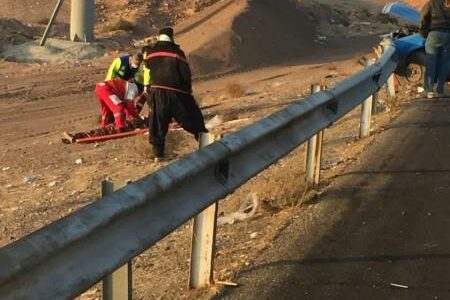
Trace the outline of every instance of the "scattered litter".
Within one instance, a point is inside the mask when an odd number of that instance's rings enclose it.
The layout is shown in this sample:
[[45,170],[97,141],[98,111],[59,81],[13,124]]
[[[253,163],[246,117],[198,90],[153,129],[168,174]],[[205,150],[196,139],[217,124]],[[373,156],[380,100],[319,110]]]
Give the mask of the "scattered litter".
[[222,124],[223,122],[223,118],[219,115],[215,115],[214,117],[206,122],[205,127],[209,130],[214,128]]
[[330,161],[326,162],[325,161],[322,165],[321,169],[324,170],[334,169],[335,168],[340,164],[344,162],[343,159],[340,159],[340,160],[332,162]]
[[243,119],[238,119],[229,121],[224,123],[224,124],[229,125],[235,124],[237,123],[250,121],[253,119],[249,118],[241,118]]
[[410,288],[408,286],[399,284],[391,283],[389,284],[393,287],[396,287],[406,289]]
[[52,187],[56,186],[57,182],[58,181],[53,181],[49,183],[48,186],[48,187]]
[[238,287],[238,284],[230,281],[217,281],[214,283],[221,285],[233,287]]
[[[258,207],[258,197],[256,193],[251,193],[253,194],[250,194],[247,200],[241,206],[238,211],[222,217],[219,217],[217,221],[218,226],[226,224],[233,224],[237,221],[243,221],[250,218],[254,216]],[[249,203],[250,201],[251,199],[251,203]]]
[[75,160],[75,162],[78,166],[79,165],[83,164],[83,159],[80,158],[80,159]]
[[258,235],[258,233],[256,232],[254,232],[250,234],[250,238],[252,239],[255,239]]
[[420,93],[424,92],[424,88],[419,86],[418,88],[417,86],[417,92]]
[[31,176],[27,176],[23,178],[23,183],[28,184],[34,183],[33,182],[35,179],[35,177]]
[[4,167],[3,166],[2,171],[6,171],[10,170],[10,167]]

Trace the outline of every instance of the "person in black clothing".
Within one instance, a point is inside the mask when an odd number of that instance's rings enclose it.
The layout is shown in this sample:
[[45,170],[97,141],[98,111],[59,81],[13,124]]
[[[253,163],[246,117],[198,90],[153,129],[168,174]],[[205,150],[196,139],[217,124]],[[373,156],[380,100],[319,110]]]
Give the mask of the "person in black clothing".
[[427,98],[436,98],[444,96],[444,87],[447,81],[448,72],[450,67],[450,0],[429,0],[425,5],[421,11],[421,15],[419,27],[420,34],[426,39],[425,47],[426,55],[426,67],[424,83],[425,94]]
[[153,153],[155,157],[155,162],[161,161],[164,157],[165,140],[171,120],[175,119],[183,129],[191,133],[198,139],[200,132],[207,132],[202,114],[192,94],[191,71],[185,54],[174,41],[173,28],[162,28],[159,33],[158,40],[154,46],[146,53],[145,62],[146,67],[151,70],[150,94],[148,99],[148,103],[153,115],[149,122],[149,141],[152,146]]

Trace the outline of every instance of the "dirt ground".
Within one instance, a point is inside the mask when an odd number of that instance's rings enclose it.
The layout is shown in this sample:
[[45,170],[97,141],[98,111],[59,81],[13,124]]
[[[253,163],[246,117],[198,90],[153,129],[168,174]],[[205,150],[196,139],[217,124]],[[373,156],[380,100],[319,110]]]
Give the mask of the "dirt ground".
[[[324,0],[291,2],[223,0],[219,1],[193,1],[188,9],[171,1],[183,14],[165,13],[167,1],[127,1],[132,12],[144,16],[149,13],[141,8],[156,5],[158,13],[150,15],[160,23],[171,22],[176,24],[177,39],[192,60],[195,78],[194,91],[207,120],[217,114],[232,122],[219,127],[215,130],[226,135],[269,114],[308,94],[310,84],[319,83],[330,86],[361,69],[360,60],[378,40],[378,34],[396,25],[376,18],[374,30],[364,35],[365,28],[356,28],[351,36],[342,36],[340,31],[331,30],[329,35],[323,35],[319,28],[339,27],[341,21],[332,19],[336,12],[354,12],[349,24],[373,18],[383,1],[369,2],[368,11],[361,9],[361,1],[346,1],[336,7]],[[62,131],[74,132],[98,126],[99,108],[93,93],[94,84],[102,80],[110,61],[122,48],[96,60],[55,64],[20,63],[0,60],[0,144],[0,246],[4,246],[45,225],[64,216],[98,198],[101,181],[108,178],[119,185],[139,178],[169,163],[154,164],[151,159],[147,138],[142,136],[96,144],[80,145],[64,145],[60,141]],[[257,215],[249,221],[219,227],[215,279],[232,280],[237,272],[252,261],[259,252],[267,247],[291,219],[292,207],[313,196],[316,191],[304,191],[304,150],[303,146],[228,197],[221,205],[221,214],[225,215],[236,210],[254,192],[261,203]],[[192,292],[186,290],[191,224],[185,225],[134,260],[134,282],[136,299],[189,299],[206,298],[221,287],[206,291]],[[372,141],[374,137],[356,142],[358,114],[356,110],[327,131],[324,158],[323,186],[327,184]],[[169,133],[168,152],[171,162],[195,150],[195,140],[181,130]],[[397,113],[396,100],[383,102],[384,112],[375,117],[374,131],[382,130]],[[21,13],[16,3],[0,2],[9,6],[13,16],[25,22],[38,22],[38,15]],[[81,299],[95,299],[100,296],[98,287],[84,295]],[[115,8],[101,2],[100,18]],[[108,15],[97,30],[120,17]],[[140,39],[158,28],[154,28],[132,36]],[[124,44],[123,32],[110,35]],[[29,8],[44,5],[31,0]],[[324,9],[317,14],[310,4]],[[314,19],[327,19],[328,27]],[[238,94],[229,87],[234,85],[240,87]],[[300,19],[303,26],[297,29],[296,19]],[[61,18],[67,17],[67,6]],[[278,12],[277,18],[268,18]],[[116,5],[125,5],[123,0]]]

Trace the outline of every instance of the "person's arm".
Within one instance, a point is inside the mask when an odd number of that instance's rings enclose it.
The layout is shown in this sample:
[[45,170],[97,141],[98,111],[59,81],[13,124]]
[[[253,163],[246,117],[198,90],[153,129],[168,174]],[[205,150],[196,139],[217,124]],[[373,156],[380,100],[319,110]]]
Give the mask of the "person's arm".
[[135,105],[137,114],[140,114],[144,106],[146,101],[146,97],[145,94],[140,94],[135,100]]
[[114,79],[118,77],[118,74],[117,74],[120,69],[121,65],[121,61],[120,58],[116,58],[112,63],[108,71],[105,81],[108,81]]
[[422,8],[420,15],[419,30],[420,35],[425,38],[427,37],[430,30],[431,22],[431,1],[428,1],[426,5]]

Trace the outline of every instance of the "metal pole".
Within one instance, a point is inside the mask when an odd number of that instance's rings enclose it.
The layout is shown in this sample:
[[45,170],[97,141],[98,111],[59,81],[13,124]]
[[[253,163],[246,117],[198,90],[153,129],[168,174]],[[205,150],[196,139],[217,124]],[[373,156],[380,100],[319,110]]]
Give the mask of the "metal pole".
[[395,97],[396,93],[395,88],[395,76],[396,75],[392,74],[391,75],[388,79],[386,85],[387,92],[390,97]]
[[70,33],[70,37],[71,41],[78,42],[90,42],[94,41],[94,35],[95,13],[95,0],[72,0],[71,5],[71,16]]
[[[306,171],[306,180],[308,185],[315,185],[319,184],[320,180],[320,173],[321,163],[322,149],[323,137],[324,131],[322,130],[315,135],[310,138],[307,143]],[[313,94],[320,91],[322,87],[317,84],[311,85],[311,94]]]
[[48,23],[42,38],[39,45],[43,47],[45,43],[51,27],[53,24],[57,16],[61,6],[64,0],[59,0],[56,5],[53,12],[51,17]]
[[[190,268],[189,288],[199,288],[211,285],[213,282],[213,268],[215,248],[216,231],[218,204],[217,202],[193,218],[194,220]],[[203,133],[200,135],[199,142],[200,148],[204,147],[212,143],[220,137],[207,133]]]
[[361,139],[370,135],[371,122],[372,110],[372,105],[373,97],[372,95],[364,101],[361,106],[360,129],[360,133],[359,135]]
[[376,92],[372,95],[372,114],[378,114],[378,104],[379,94],[380,93]]
[[[104,278],[102,286],[103,294],[103,300],[132,300],[132,264],[133,263],[129,262],[112,273]],[[103,197],[114,192],[114,186],[112,182],[104,180],[106,181],[102,181],[102,187],[101,192]]]
[[[360,130],[359,137],[362,138],[366,137],[370,135],[371,123],[373,104],[373,99],[374,99],[373,95],[371,95],[362,103],[361,107],[360,126]],[[366,67],[367,67],[375,63],[375,59],[368,61]]]

